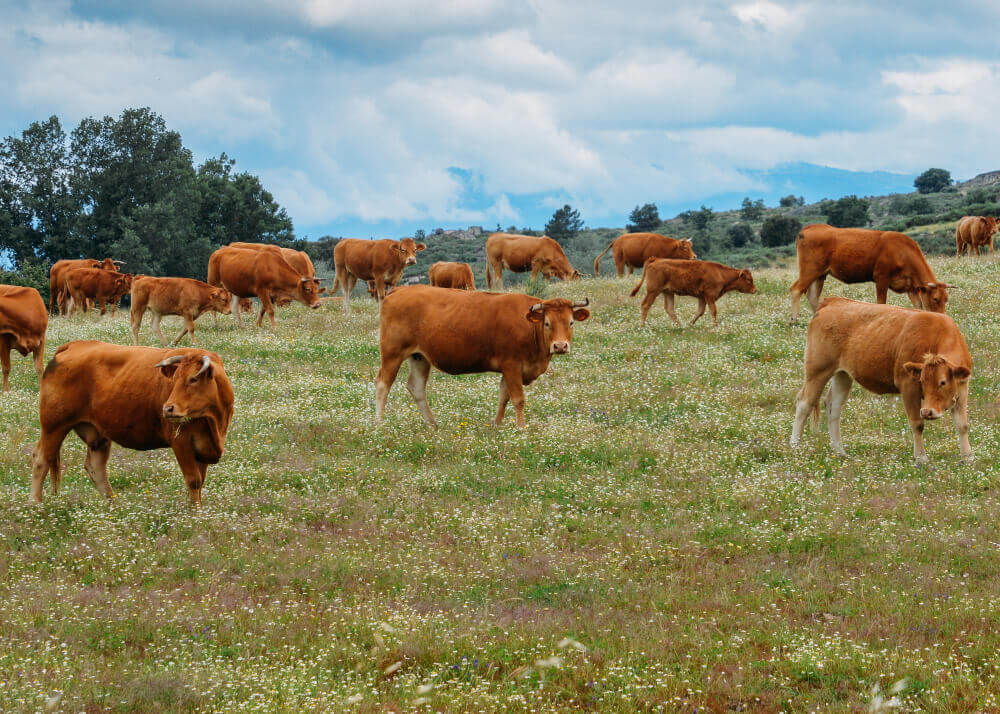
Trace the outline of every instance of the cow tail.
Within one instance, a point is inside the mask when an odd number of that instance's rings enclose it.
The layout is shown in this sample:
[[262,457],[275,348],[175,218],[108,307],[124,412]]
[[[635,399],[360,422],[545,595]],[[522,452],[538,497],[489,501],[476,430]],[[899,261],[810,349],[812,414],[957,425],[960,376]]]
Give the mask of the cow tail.
[[640,277],[639,283],[635,287],[631,292],[629,296],[635,296],[640,290],[645,280],[646,274],[646,270],[644,269]]
[[612,241],[603,252],[600,253],[596,258],[594,263],[594,267],[595,277],[599,277],[600,265],[600,261],[603,256],[611,249],[615,241]]

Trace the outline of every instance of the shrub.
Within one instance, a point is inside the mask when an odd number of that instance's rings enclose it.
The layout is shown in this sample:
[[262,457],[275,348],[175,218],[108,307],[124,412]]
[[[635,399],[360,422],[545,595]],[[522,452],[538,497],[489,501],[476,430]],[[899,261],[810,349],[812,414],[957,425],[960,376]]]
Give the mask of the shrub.
[[47,305],[49,301],[49,279],[48,268],[40,262],[32,260],[24,260],[17,271],[11,272],[0,270],[0,284],[34,287],[41,295]]
[[869,200],[852,195],[844,197],[833,202],[828,209],[827,213],[829,224],[838,227],[859,227],[868,224]]
[[781,198],[779,202],[780,207],[787,208],[801,207],[805,205],[805,200],[803,196],[796,196],[791,194]]
[[992,197],[987,189],[980,187],[968,192],[965,197],[966,203],[970,205],[987,203],[987,202],[991,201]]
[[772,215],[765,220],[760,232],[761,242],[766,247],[775,247],[788,245],[794,242],[802,226],[799,220],[793,217],[784,215]]
[[755,235],[750,225],[742,222],[731,225],[727,231],[727,236],[731,245],[736,248],[741,248],[753,242]]

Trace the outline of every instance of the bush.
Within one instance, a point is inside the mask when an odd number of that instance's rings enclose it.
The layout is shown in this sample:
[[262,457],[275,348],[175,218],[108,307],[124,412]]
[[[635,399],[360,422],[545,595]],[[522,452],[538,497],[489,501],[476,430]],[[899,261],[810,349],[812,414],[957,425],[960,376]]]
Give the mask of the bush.
[[764,200],[760,199],[753,201],[747,196],[743,200],[740,211],[741,217],[747,221],[755,221],[760,219],[763,215],[765,208]]
[[48,304],[49,300],[49,277],[48,268],[40,262],[24,260],[19,270],[11,272],[0,270],[0,284],[23,286],[35,288],[40,293],[43,300]]
[[828,221],[834,227],[859,227],[868,224],[869,200],[860,198],[855,195],[850,195],[832,202],[827,211]]
[[921,196],[915,196],[908,203],[906,211],[907,214],[928,214],[933,212],[933,205],[929,198]]
[[549,292],[550,287],[548,279],[541,273],[528,279],[523,285],[523,293],[542,299],[545,299]]
[[791,194],[782,198],[778,201],[781,208],[791,208],[800,207],[805,205],[805,200],[803,196],[796,196]]
[[750,225],[746,223],[735,223],[727,229],[727,236],[731,245],[736,248],[744,247],[754,241],[755,235]]
[[793,244],[802,226],[799,220],[793,217],[784,215],[772,215],[765,220],[760,232],[761,242],[766,247],[776,247]]
[[936,214],[920,214],[922,215],[911,216],[904,220],[903,223],[904,227],[908,227],[933,224],[941,221],[942,219],[947,220],[955,220],[945,218]]

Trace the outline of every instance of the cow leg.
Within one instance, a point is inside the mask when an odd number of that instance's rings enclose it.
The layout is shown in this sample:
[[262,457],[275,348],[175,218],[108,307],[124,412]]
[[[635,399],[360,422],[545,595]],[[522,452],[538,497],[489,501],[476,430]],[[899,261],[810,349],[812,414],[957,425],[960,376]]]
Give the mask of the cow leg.
[[814,314],[818,308],[821,294],[823,289],[826,276],[822,276],[812,282],[807,291],[807,298],[811,306]]
[[831,381],[831,385],[825,402],[831,446],[836,453],[842,456],[846,456],[841,437],[840,422],[843,405],[846,401],[853,383],[852,377],[845,371],[837,371]]
[[130,315],[131,319],[131,325],[134,345],[139,345],[139,333],[145,310],[145,306],[140,306],[138,302],[133,302]]
[[409,358],[410,373],[407,383],[407,388],[421,412],[426,422],[435,428],[437,425],[429,408],[426,396],[426,387],[431,367],[429,361],[421,355],[415,354]]
[[85,470],[101,494],[111,500],[114,496],[107,476],[107,462],[110,454],[111,444],[110,440],[103,436],[90,424],[84,423],[73,428],[87,446],[87,453],[85,459]]
[[959,439],[961,457],[965,461],[971,463],[974,459],[968,436],[969,429],[968,406],[968,387],[966,383],[965,387],[960,387],[955,404],[952,408],[952,417]]
[[[698,297],[698,306],[695,314],[689,324],[689,327],[693,326],[700,317],[704,314],[706,308],[707,300],[703,297]],[[712,312],[714,313],[714,306]]]
[[386,284],[384,276],[378,275],[374,278],[376,294],[376,300],[380,310],[382,301],[384,300],[386,293]]
[[928,458],[923,443],[924,420],[920,413],[921,397],[922,399],[920,384],[915,384],[901,392],[904,409],[912,432],[914,448],[913,454],[915,461],[919,464],[927,464]]
[[11,359],[10,355],[11,347],[11,338],[4,334],[0,339],[0,367],[2,367],[2,387],[0,387],[0,391],[4,392],[9,392],[9,375],[11,371]]
[[262,305],[261,306],[257,321],[257,325],[258,327],[262,326],[263,317],[266,313],[269,318],[272,330],[275,330],[276,324],[274,314],[274,307],[271,301],[270,293],[264,291],[258,296]]
[[664,308],[668,315],[679,328],[683,326],[678,317],[675,310],[675,294],[668,292],[663,293],[664,303]]
[[108,308],[108,304],[104,297],[99,297],[97,302],[100,307],[100,311],[99,315],[102,316],[106,314]]
[[717,317],[717,305],[715,301],[710,298],[707,300],[708,308],[710,312],[713,319],[713,323],[715,327],[719,327],[719,323]]
[[907,293],[913,307],[917,309],[922,309],[922,304],[919,297],[919,293],[911,291]]
[[623,258],[617,256],[613,256],[616,270],[616,274],[618,278],[622,278],[625,273],[625,264]]
[[240,297],[233,293],[231,305],[231,311],[237,324],[238,328],[242,329],[242,323],[241,312],[239,303]]
[[876,295],[877,303],[882,304],[887,304],[888,288],[888,283],[876,280]]
[[647,291],[641,304],[641,314],[640,325],[645,326],[648,313],[651,307],[654,303],[658,295],[655,291],[650,290],[647,285]]
[[162,315],[153,312],[151,316],[151,325],[154,331],[157,335],[163,347],[167,346],[167,341],[161,329],[161,324]]
[[493,422],[495,426],[500,426],[502,423],[510,397],[505,378],[501,376],[499,388],[499,401],[497,414]]
[[524,408],[525,400],[523,386],[523,379],[520,365],[516,364],[503,369],[503,377],[506,384],[510,402],[514,405],[518,427],[524,428],[526,424],[524,413]]
[[45,366],[44,361],[44,336],[39,345],[33,352],[33,359],[36,372],[40,382],[43,375]]
[[383,420],[384,410],[387,397],[395,380],[402,362],[404,358],[396,356],[388,358],[383,356],[378,374],[376,380],[376,420],[380,425]]
[[184,327],[172,343],[175,347],[178,344],[185,334],[189,334],[192,345],[196,344],[194,333],[194,321],[188,316],[182,316],[184,321]]
[[343,295],[343,310],[345,314],[350,314],[350,284],[348,275],[344,266],[338,265],[336,268],[335,280],[339,285]]
[[790,446],[795,447],[799,445],[806,421],[810,413],[817,404],[824,389],[834,372],[834,367],[820,372],[807,373],[805,381],[796,398],[796,409],[790,441]]
[[57,494],[61,480],[61,471],[60,454],[61,446],[70,429],[64,428],[56,431],[47,433],[44,429],[41,436],[32,453],[32,475],[30,501],[41,503],[43,499],[43,486],[46,475],[51,471],[53,495]]
[[190,443],[190,437],[183,436],[174,440],[172,447],[188,489],[190,506],[201,507],[201,493],[207,473],[207,465],[198,461]]

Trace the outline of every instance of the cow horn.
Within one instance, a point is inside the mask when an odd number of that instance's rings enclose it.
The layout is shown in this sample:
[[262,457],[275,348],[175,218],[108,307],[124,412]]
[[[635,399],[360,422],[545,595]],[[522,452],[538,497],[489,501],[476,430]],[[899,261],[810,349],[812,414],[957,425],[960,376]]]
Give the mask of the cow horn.
[[211,361],[209,356],[205,355],[202,358],[202,365],[199,371],[195,374],[195,378],[199,377],[209,369],[211,365]]
[[541,303],[535,303],[529,310],[529,312],[535,312],[533,311],[543,310],[545,304]]
[[583,300],[579,300],[573,301],[572,306],[573,308],[581,307],[585,307],[589,305],[589,298],[585,297]]
[[112,259],[112,262],[115,263],[122,265],[125,264],[125,261],[120,260],[116,259]]
[[154,365],[154,368],[158,368],[172,365],[178,363],[184,359],[184,355],[174,355],[176,356],[169,357]]

